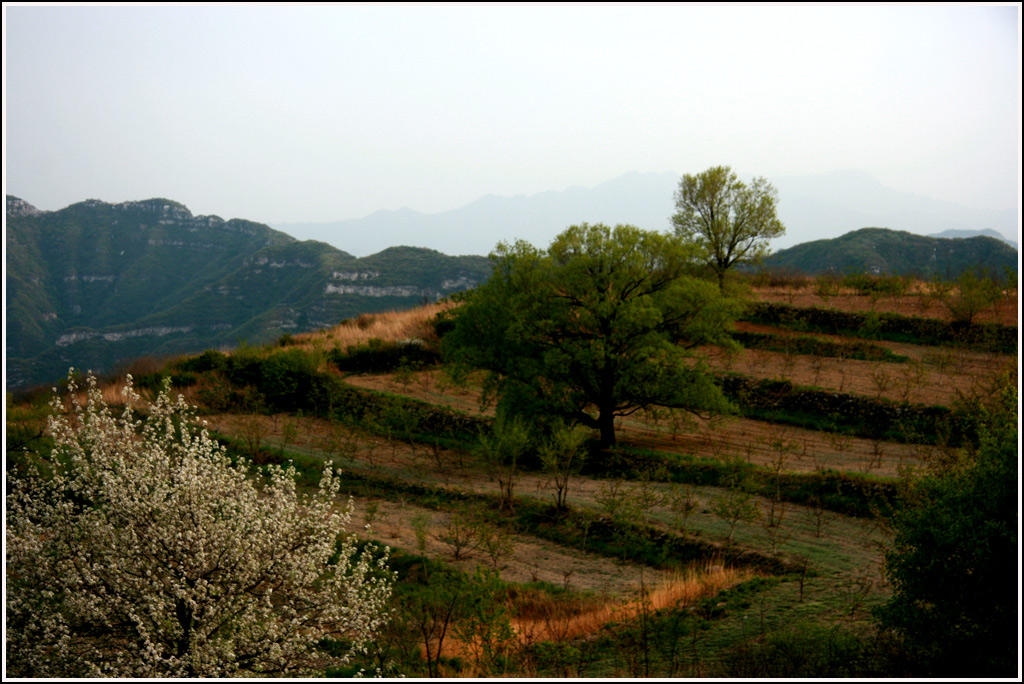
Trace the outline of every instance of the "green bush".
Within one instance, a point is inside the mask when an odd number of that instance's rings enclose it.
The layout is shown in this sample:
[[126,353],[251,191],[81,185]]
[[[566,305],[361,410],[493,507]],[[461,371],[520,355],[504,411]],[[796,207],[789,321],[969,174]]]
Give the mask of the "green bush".
[[864,314],[812,307],[797,307],[784,304],[763,302],[751,306],[744,320],[798,330],[857,336],[864,336],[865,332],[872,338],[926,345],[962,345],[972,348],[1000,353],[1017,353],[1018,327],[993,323],[971,324],[885,313]]
[[969,326],[972,325],[976,316],[983,310],[993,305],[1003,297],[1003,290],[999,282],[988,277],[976,275],[973,271],[965,271],[955,280],[954,287],[943,291],[941,299],[951,313],[955,322]]
[[213,350],[208,350],[196,356],[189,357],[176,363],[175,367],[183,371],[188,371],[200,373],[225,369],[228,357],[223,353]]
[[894,275],[888,276],[859,273],[843,276],[842,285],[855,290],[859,294],[868,296],[874,299],[884,296],[891,296],[896,297],[903,296],[908,291],[911,280],[907,277]]
[[329,354],[329,360],[343,372],[356,373],[385,373],[404,368],[415,370],[438,363],[440,359],[437,351],[430,348],[420,340],[410,340],[395,342],[386,342],[375,337],[364,344],[348,346],[344,352],[334,348]]
[[865,342],[852,341],[846,342],[836,342],[803,335],[797,336],[750,332],[736,332],[731,336],[747,349],[761,349],[778,352],[827,357],[837,357],[860,360],[893,362],[898,363],[907,361],[908,357],[895,354],[887,348]]
[[1019,604],[1013,599],[1019,588],[1019,465],[1018,394],[1015,376],[1007,375],[995,406],[983,411],[980,449],[960,453],[958,458],[917,480],[907,481],[902,506],[892,518],[894,538],[886,557],[886,573],[894,588],[891,600],[876,612],[885,627],[896,630],[902,637],[909,655],[924,676],[1009,677],[1019,673]]
[[762,678],[776,678],[799,679],[807,678],[876,677],[894,676],[888,649],[875,637],[857,634],[839,625],[831,627],[811,622],[805,622],[766,634],[759,640],[749,641],[732,650],[721,662],[725,676],[739,679]]

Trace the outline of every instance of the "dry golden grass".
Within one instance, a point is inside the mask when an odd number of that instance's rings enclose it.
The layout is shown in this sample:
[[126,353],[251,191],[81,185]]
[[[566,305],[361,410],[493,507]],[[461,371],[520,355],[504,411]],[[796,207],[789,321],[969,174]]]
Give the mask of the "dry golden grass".
[[[101,393],[104,402],[109,408],[122,407],[125,403],[123,392],[126,386],[126,381],[123,377],[120,379],[106,382],[98,381],[97,385]],[[88,395],[86,390],[80,387],[79,391],[74,396],[74,401],[83,406],[88,402]],[[63,392],[61,394],[65,410],[70,410],[71,404],[70,398]],[[135,388],[136,393],[143,395],[149,394],[136,388]],[[145,396],[141,397],[145,400]]]
[[645,591],[645,595],[623,603],[606,603],[589,606],[577,611],[567,611],[564,606],[553,606],[548,610],[534,608],[529,616],[522,616],[513,620],[513,626],[521,643],[528,643],[551,640],[561,641],[596,632],[609,622],[626,620],[639,615],[645,608],[650,611],[673,607],[683,608],[695,605],[699,599],[715,595],[725,589],[757,576],[753,570],[745,568],[726,568],[712,563],[683,572]]
[[456,306],[450,302],[439,302],[404,311],[396,311],[374,314],[362,314],[329,329],[294,336],[295,346],[307,349],[336,347],[343,349],[351,345],[364,344],[373,338],[391,342],[407,339],[431,339],[434,335],[431,321],[437,314]]
[[102,387],[102,396],[105,403],[110,407],[117,406],[122,406],[125,402],[124,392],[126,385],[125,379],[121,379],[113,382]]
[[[609,623],[627,620],[636,617],[645,609],[649,612],[671,607],[684,608],[696,605],[698,601],[757,576],[753,570],[728,568],[716,564],[712,561],[702,567],[696,567],[683,572],[648,589],[639,597],[623,602],[599,602],[591,601],[579,606],[568,605],[546,595],[532,596],[528,607],[520,607],[520,612],[527,614],[510,620],[519,645],[525,647],[544,641],[563,642],[596,633]],[[450,678],[476,678],[484,674],[477,671],[472,655],[479,651],[473,644],[451,637],[443,642],[443,657],[457,656],[469,660],[459,672],[443,669],[444,676]]]

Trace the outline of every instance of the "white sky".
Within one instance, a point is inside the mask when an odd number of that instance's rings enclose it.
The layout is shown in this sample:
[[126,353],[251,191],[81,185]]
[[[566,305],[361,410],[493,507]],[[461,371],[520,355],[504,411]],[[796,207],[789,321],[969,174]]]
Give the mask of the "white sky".
[[1019,6],[755,6],[631,5],[37,6],[4,5],[4,189],[45,210],[90,198],[116,201],[164,197],[185,203],[193,212],[271,222],[332,221],[405,206],[429,213],[455,208],[487,194],[511,195],[596,185],[629,171],[692,173],[727,163],[743,177],[804,175],[843,169],[865,170],[887,186],[983,209],[1019,207],[1021,155],[1021,51]]

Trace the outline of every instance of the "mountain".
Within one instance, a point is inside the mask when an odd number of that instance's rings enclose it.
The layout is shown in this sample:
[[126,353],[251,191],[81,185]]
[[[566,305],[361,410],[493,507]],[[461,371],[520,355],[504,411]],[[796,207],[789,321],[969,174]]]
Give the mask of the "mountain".
[[524,239],[539,247],[546,247],[554,237],[571,225],[584,222],[609,224],[628,223],[649,230],[665,231],[671,228],[670,217],[674,210],[673,195],[680,177],[673,173],[646,173],[632,172],[591,188],[573,187],[566,190],[508,197],[487,195],[463,207],[435,214],[424,214],[406,208],[395,211],[378,211],[364,218],[322,223],[274,223],[275,228],[299,237],[324,241],[356,254],[370,254],[389,245],[410,242],[451,254],[489,254],[500,241],[513,242],[518,239]]
[[765,259],[763,266],[772,269],[793,270],[809,274],[833,273],[912,274],[953,278],[963,271],[980,267],[1001,277],[1007,268],[1016,269],[1018,260],[1017,251],[1003,241],[987,236],[964,238],[935,238],[881,228],[863,228],[832,239],[816,240],[774,253]]
[[480,256],[452,257],[424,248],[394,247],[362,260],[322,242],[301,241],[267,226],[245,220],[193,215],[184,205],[163,198],[113,204],[91,199],[53,212],[41,212],[19,198],[8,196],[6,223],[6,385],[8,389],[60,379],[70,366],[103,372],[136,357],[172,355],[248,342],[263,343],[286,332],[301,332],[330,326],[360,313],[406,308],[476,285],[490,275],[490,261]]
[[773,243],[775,250],[812,240],[837,237],[864,226],[882,226],[923,235],[948,230],[969,230],[992,229],[1003,235],[1018,235],[1018,209],[980,210],[933,198],[897,191],[887,187],[866,173],[850,170],[803,176],[787,176],[769,179],[778,188],[780,199],[779,214],[787,228],[787,235]]
[[[458,209],[427,215],[407,208],[396,211],[380,211],[363,218],[325,223],[274,223],[274,227],[296,237],[323,241],[355,254],[366,255],[394,244],[413,244],[455,254],[488,254],[500,240],[524,239],[542,248],[567,227],[582,222],[629,223],[648,230],[668,231],[680,174],[631,172],[592,188],[573,187],[563,191],[503,197],[490,194]],[[923,235],[939,231],[993,229],[1011,237],[1019,232],[1017,210],[977,210],[930,198],[889,189],[867,174],[855,170],[812,175],[769,178],[779,191],[778,215],[787,228],[786,235],[771,242],[772,249],[780,249],[811,240],[836,237],[863,226],[886,226]]]
[[992,229],[976,230],[956,230],[952,229],[929,235],[929,237],[942,238],[966,238],[982,236],[992,237],[1004,241],[1015,249],[1018,249],[1018,244]]

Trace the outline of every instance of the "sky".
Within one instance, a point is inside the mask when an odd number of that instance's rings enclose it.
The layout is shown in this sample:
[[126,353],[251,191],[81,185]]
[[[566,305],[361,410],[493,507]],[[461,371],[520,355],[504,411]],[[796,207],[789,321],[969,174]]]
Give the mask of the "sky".
[[554,5],[312,5],[40,6],[5,3],[4,7],[4,191],[47,211],[90,198],[113,202],[161,197],[184,203],[194,213],[271,223],[335,221],[406,207],[429,214],[456,208],[487,194],[506,196],[594,186],[631,171],[693,173],[724,163],[748,179],[862,170],[891,188],[983,209],[1019,208],[1021,180],[1021,57],[1020,6],[576,4]]

